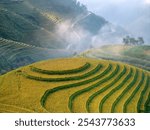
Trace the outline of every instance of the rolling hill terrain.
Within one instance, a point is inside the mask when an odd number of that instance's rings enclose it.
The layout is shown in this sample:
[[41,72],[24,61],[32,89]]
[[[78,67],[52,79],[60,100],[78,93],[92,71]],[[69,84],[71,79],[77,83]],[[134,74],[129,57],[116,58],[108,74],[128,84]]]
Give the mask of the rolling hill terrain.
[[93,49],[89,50],[82,53],[81,54],[80,56],[85,57],[100,59],[111,60],[115,61],[119,61],[133,65],[146,70],[150,71],[150,47],[149,45],[139,46],[132,46],[116,45],[106,45],[99,48],[95,49]]
[[49,49],[35,46],[19,42],[14,42],[16,41],[9,40],[2,38],[0,38],[0,53],[1,51],[0,58],[0,74],[3,74],[13,69],[15,69],[21,66],[23,66],[39,61],[53,58],[68,57],[73,56],[73,53],[62,49]]
[[[46,12],[39,10],[30,5],[27,1],[22,1],[24,2],[18,3],[0,4],[0,19],[1,23],[0,24],[0,37],[7,39],[26,43],[31,45],[35,45],[40,47],[55,48],[60,49],[65,47],[65,42],[64,40],[60,38],[58,39],[56,35],[53,32],[54,29],[56,24],[54,20],[53,21],[53,17],[58,17],[56,16],[51,16],[51,14],[48,14],[52,17],[47,17],[45,14]],[[56,20],[59,21],[59,18]]]
[[0,76],[0,112],[41,112],[39,113],[47,112],[54,113],[59,112],[63,112],[67,113],[72,112],[87,112],[98,113],[96,112],[104,113],[108,112],[117,113],[126,113],[149,112],[150,110],[150,86],[149,81],[150,73],[141,69],[119,62],[115,62],[107,60],[97,60],[86,58],[66,58],[62,59],[57,59],[39,62],[28,66],[17,69],[4,75]]

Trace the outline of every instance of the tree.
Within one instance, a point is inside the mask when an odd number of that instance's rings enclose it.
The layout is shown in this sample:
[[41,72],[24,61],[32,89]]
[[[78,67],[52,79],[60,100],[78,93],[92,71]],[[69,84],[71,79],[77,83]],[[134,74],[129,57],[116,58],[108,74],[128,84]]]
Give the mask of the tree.
[[123,43],[126,45],[128,45],[128,40],[125,38],[123,38]]
[[137,44],[137,40],[134,39],[136,38],[130,38],[130,44],[132,45],[136,45]]
[[125,37],[127,38],[123,38],[123,42],[125,45],[129,45],[130,41],[130,37],[128,36]]
[[125,36],[127,37],[123,38],[123,43],[126,45],[143,45],[144,43],[144,41],[142,37],[138,37],[138,39],[136,39],[133,37]]
[[142,37],[139,37],[138,39],[138,43],[139,45],[143,45],[144,43],[144,41]]

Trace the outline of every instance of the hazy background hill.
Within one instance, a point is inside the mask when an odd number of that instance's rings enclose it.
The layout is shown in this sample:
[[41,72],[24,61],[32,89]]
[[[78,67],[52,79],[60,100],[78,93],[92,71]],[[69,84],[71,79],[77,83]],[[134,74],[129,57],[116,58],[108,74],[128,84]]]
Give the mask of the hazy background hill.
[[116,45],[106,45],[92,49],[86,51],[80,54],[80,56],[85,57],[97,59],[101,59],[117,61],[122,62],[133,65],[134,66],[141,68],[145,70],[150,71],[150,47],[149,45],[139,46],[141,45],[137,46],[125,45],[127,46],[122,45],[118,44],[120,45],[114,44]]
[[24,42],[29,44],[43,47],[54,48],[60,48],[64,47],[64,43],[63,39],[59,38],[59,40],[56,35],[52,32],[55,26],[55,23],[50,19],[49,19],[45,16],[39,11],[29,3],[26,1],[21,1],[17,3],[16,2],[12,2],[5,4],[1,4],[1,10],[0,12],[1,18],[0,18],[2,22],[0,24],[1,29],[1,33],[0,36],[7,39],[14,40],[20,42]]
[[[29,45],[26,49],[27,51],[23,53],[23,49],[19,49],[20,45],[15,47],[20,55],[16,55],[16,51],[13,51],[7,55],[4,52],[0,55],[3,62],[0,63],[2,67],[0,72],[6,72],[9,70],[41,60],[50,58],[69,57],[86,50],[95,47],[105,44],[120,43],[123,37],[128,34],[122,27],[113,24],[101,16],[99,16],[89,11],[88,10],[85,5],[82,4],[76,0],[0,0],[0,38],[6,40],[1,40],[1,51],[12,50],[14,49],[14,44],[11,43],[14,42],[17,44],[22,43]],[[15,55],[15,57],[13,60],[13,66],[11,66],[11,60],[7,60],[3,58],[11,56],[11,55]],[[30,55],[30,48],[32,48],[31,50],[37,53],[31,56]],[[41,49],[48,49],[43,56],[44,50]],[[5,62],[6,62],[10,67],[6,67]],[[37,58],[42,52],[42,55],[38,58]],[[39,46],[40,50],[36,51]],[[19,58],[19,65],[17,62]],[[24,56],[23,60],[20,59]],[[28,54],[26,57],[27,52]],[[3,44],[6,43],[6,45]]]
[[[1,23],[0,22],[1,31],[0,36],[7,39],[23,42],[34,45],[42,47],[55,48],[66,48],[66,46],[70,46],[75,39],[80,39],[77,42],[78,44],[84,44],[83,41],[86,42],[90,41],[83,40],[81,43],[80,42],[81,39],[85,39],[90,36],[91,38],[90,43],[87,44],[91,43],[93,36],[97,35],[103,26],[109,26],[109,22],[107,22],[104,18],[89,12],[86,7],[75,0],[62,0],[64,1],[56,0],[19,0],[15,1],[9,0],[1,1],[0,7]],[[112,30],[119,31],[117,27]],[[91,45],[88,45],[88,49],[89,47]],[[125,35],[126,33],[122,34]]]
[[[1,58],[0,67],[0,73],[5,73],[11,70],[37,61],[52,58],[56,58],[72,56],[76,53],[76,50],[72,51],[70,47],[75,44],[76,46],[78,43],[77,49],[79,49],[83,42],[83,40],[85,44],[88,36],[92,37],[93,32],[97,32],[103,25],[107,23],[104,19],[89,12],[85,6],[74,0],[62,0],[64,1],[56,0],[1,0],[0,3],[0,60]],[[86,49],[90,47],[90,40],[89,42]],[[94,23],[91,27],[89,23]],[[83,50],[85,45],[83,44]],[[97,25],[95,29],[95,24]]]
[[112,22],[113,24],[122,26],[125,30],[127,30],[130,34],[131,35],[135,37],[143,37],[145,41],[146,44],[150,44],[150,37],[149,39],[150,31],[150,0],[108,0],[110,1],[104,0],[77,0],[79,1],[86,5],[88,9],[98,15],[105,17],[107,20]]

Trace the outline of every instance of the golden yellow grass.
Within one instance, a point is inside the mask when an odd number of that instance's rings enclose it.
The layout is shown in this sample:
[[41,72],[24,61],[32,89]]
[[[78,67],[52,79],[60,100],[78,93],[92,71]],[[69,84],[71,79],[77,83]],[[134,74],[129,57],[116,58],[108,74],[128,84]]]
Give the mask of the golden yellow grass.
[[[126,94],[121,98],[120,102],[117,103],[119,104],[116,104],[115,111],[116,112],[122,113],[123,112],[123,108],[125,103],[127,100],[131,95],[141,81],[142,79],[141,80],[142,76],[142,72],[140,70],[138,77],[137,78],[137,82],[131,87],[132,88],[128,90],[130,91],[126,92]],[[128,84],[127,84],[123,87],[122,92],[128,85],[129,83],[130,85],[130,81],[131,83],[134,78],[133,76],[132,79],[128,81]],[[136,72],[135,71],[137,70],[134,69],[134,77],[135,75]],[[130,112],[132,108],[131,108],[127,110],[129,111],[127,112]],[[118,97],[120,95],[119,91],[118,93]],[[137,106],[137,104],[133,104],[135,105],[136,108]],[[138,110],[134,111],[137,112],[137,111]],[[138,100],[137,101],[138,103]]]
[[38,64],[30,65],[44,70],[61,70],[59,71],[63,70],[67,70],[74,69],[81,67],[87,62],[89,61],[85,58],[84,57],[82,61],[80,58],[63,58],[61,59],[55,59],[51,60],[43,61]]
[[[74,112],[87,112],[86,107],[86,103],[89,97],[93,94],[99,90],[103,88],[107,85],[114,80],[114,78],[118,76],[118,74],[116,74],[116,75],[109,80],[110,81],[105,82],[97,87],[87,92],[86,92],[83,94],[79,96],[74,100],[73,104]],[[107,74],[100,79],[98,80],[102,80],[107,77],[116,69],[116,65],[112,63],[113,67],[113,69]],[[122,71],[122,69],[119,70]],[[80,101],[80,105],[79,103]],[[95,109],[97,109],[96,107]]]
[[[150,88],[149,86],[146,92],[143,96],[143,101],[142,99],[140,109],[143,110],[144,110],[144,105],[146,101],[148,96],[149,96]],[[150,75],[146,74],[147,77]],[[149,82],[149,84],[150,84],[150,83]]]
[[[127,111],[131,113],[137,113],[137,105],[140,98],[141,93],[145,87],[146,86],[146,82],[147,78],[145,78],[144,81],[143,85],[141,86],[140,87],[139,91],[138,91],[130,102],[127,107]],[[136,85],[136,87],[137,87],[137,86]],[[130,96],[130,95],[129,94],[129,96]],[[148,97],[148,96],[147,95],[147,97]],[[146,97],[146,99],[147,99],[147,98]],[[145,99],[145,101],[146,101],[146,100]],[[141,110],[142,110],[142,109],[141,108]],[[144,110],[144,109],[143,108],[143,110]]]
[[[52,94],[52,95],[49,96],[46,102],[46,109],[51,112],[70,112],[69,108],[68,107],[69,97],[75,92],[82,89],[86,88],[88,86],[92,85],[98,81],[93,81],[95,82],[88,83],[88,84],[77,87],[64,90],[62,90]],[[105,65],[101,70],[100,72],[95,73],[95,75],[91,76],[88,78],[86,79],[91,79],[91,78],[96,76],[101,73],[107,68],[109,64],[104,62],[103,65]],[[81,106],[83,105],[81,104],[80,104]],[[54,105],[49,105],[52,104]],[[81,79],[80,81],[82,81]]]
[[[127,70],[125,74],[121,77],[119,81],[114,84],[113,86],[106,91],[102,93],[96,97],[95,97],[93,101],[91,102],[90,107],[91,112],[98,113],[99,111],[99,104],[104,97],[113,89],[123,81],[126,77],[130,71],[130,67],[126,66]],[[111,109],[109,108],[105,108],[107,109],[103,111],[105,112],[109,110]],[[110,105],[109,104],[105,104],[107,105],[103,107],[110,107]],[[110,100],[112,100],[111,97]],[[123,66],[122,67],[123,69]]]
[[150,55],[150,50],[146,50],[145,49],[144,54],[149,55]]
[[[44,109],[43,109],[40,103],[41,98],[45,92],[46,90],[62,85],[73,83],[77,83],[78,81],[59,82],[54,83],[42,82],[28,79],[20,75],[16,74],[16,71],[13,71],[5,75],[5,79],[3,83],[4,84],[0,86],[0,103],[14,105],[32,110],[36,112],[48,112]],[[72,68],[74,69],[84,65],[88,60],[89,59],[83,58],[74,58],[70,59],[59,59],[46,61],[40,62],[36,64],[33,64],[34,66],[39,67],[46,69],[55,70],[66,70],[71,69],[71,65],[73,66]],[[90,62],[92,62],[92,65],[95,66],[99,63],[101,62],[94,60],[91,59]],[[30,67],[28,65],[27,67],[18,69],[19,70],[30,69]],[[0,79],[4,78],[3,77],[2,75]],[[46,65],[47,65],[45,68],[43,67]],[[57,66],[58,68],[55,67]],[[54,67],[55,69],[52,68]],[[67,68],[66,66],[67,64]]]
[[[47,99],[46,102],[45,109],[42,107],[40,102],[41,98],[45,92],[46,90],[54,88],[59,86],[64,85],[75,83],[78,83],[79,81],[56,82],[53,83],[49,82],[45,82],[33,80],[26,78],[17,72],[19,70],[25,71],[30,73],[30,66],[34,66],[45,70],[67,70],[79,68],[88,62],[91,64],[91,68],[77,74],[70,74],[69,76],[81,75],[82,74],[86,73],[95,68],[98,64],[102,64],[103,66],[101,70],[93,75],[90,76],[85,79],[79,80],[84,81],[96,76],[101,73],[107,68],[109,64],[113,64],[113,70],[110,71],[109,74],[105,75],[102,79],[109,75],[115,68],[115,67],[118,63],[120,67],[120,71],[122,71],[124,64],[116,62],[109,61],[103,60],[99,60],[84,58],[65,58],[63,59],[57,59],[39,62],[25,67],[23,67],[8,73],[0,77],[0,112],[70,112],[68,106],[69,97],[75,92],[82,89],[94,84],[99,80],[77,87],[59,91],[50,95]],[[113,81],[113,80],[118,74],[112,78],[107,82],[92,90],[83,94],[75,99],[73,105],[73,110],[76,112],[86,112],[85,105],[86,101],[88,98],[90,96],[101,88]],[[96,97],[92,102],[90,105],[90,108],[91,112],[98,112],[99,104],[99,103],[103,97],[119,84],[127,75],[131,66],[127,65],[124,65],[127,67],[127,71],[125,75],[116,83],[110,89]],[[144,97],[143,101],[144,103],[148,96],[148,92],[150,92],[149,88]],[[113,103],[111,102],[114,101],[115,96],[110,98],[112,100],[107,102]],[[108,108],[107,109],[108,106],[103,105],[107,112]],[[36,75],[44,76],[44,74],[38,74]],[[148,76],[149,72],[144,71]],[[53,76],[57,78],[60,76]],[[138,95],[136,99],[139,98]],[[133,76],[131,79],[128,80],[132,80]],[[139,71],[142,72],[142,70]],[[34,74],[36,74],[35,71]],[[116,96],[117,98],[117,93]]]
[[[75,73],[63,75],[54,75],[46,74],[35,72],[31,70],[28,68],[23,68],[22,71],[27,74],[30,75],[37,77],[48,78],[62,78],[66,77],[79,76],[83,75],[91,71],[95,68],[95,64],[91,64],[91,66],[85,70],[80,72],[81,73]],[[68,69],[67,68],[66,66],[65,68],[65,65],[59,65],[58,67],[57,65],[58,69],[59,70],[63,70],[63,67],[64,66],[65,69],[67,70],[70,70],[72,68],[68,67]],[[76,66],[76,68],[78,68],[82,67],[84,64],[81,66],[81,65],[79,62],[78,64],[74,64],[74,70]],[[52,64],[49,65],[50,67],[51,65],[51,70],[54,70],[52,68]],[[35,67],[39,68],[39,66],[37,66]],[[56,68],[56,64],[55,66]],[[46,70],[48,70],[47,68]],[[54,62],[53,64],[54,65]]]
[[14,105],[2,104],[0,102],[0,113],[6,112],[10,113],[8,112],[12,113],[16,112],[17,114],[17,112],[28,113],[34,113],[34,111],[32,111],[29,109],[24,108],[15,106]]

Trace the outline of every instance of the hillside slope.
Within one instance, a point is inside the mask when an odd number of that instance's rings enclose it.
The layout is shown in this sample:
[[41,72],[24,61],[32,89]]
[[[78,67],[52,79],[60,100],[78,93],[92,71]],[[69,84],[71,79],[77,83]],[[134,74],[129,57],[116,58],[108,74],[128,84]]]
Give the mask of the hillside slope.
[[99,59],[103,59],[110,60],[119,61],[133,65],[146,70],[150,71],[150,46],[146,45],[142,46],[132,46],[116,45],[106,45],[101,47],[100,47],[96,49],[92,49],[84,52],[80,54],[80,56],[85,57],[95,58]]
[[39,11],[35,8],[31,6],[31,7],[27,4],[23,2],[24,3],[18,3],[0,4],[0,19],[1,23],[0,24],[0,28],[1,32],[0,33],[0,37],[7,39],[26,43],[31,45],[35,45],[40,47],[55,48],[53,49],[57,48],[58,49],[66,47],[64,46],[66,45],[64,40],[60,38],[58,39],[56,35],[54,32],[55,24],[52,18],[51,19],[46,17],[42,11],[41,12]]
[[109,112],[122,113],[131,112],[135,113],[140,112],[150,112],[149,100],[150,96],[150,86],[149,81],[150,73],[129,65],[123,64],[119,62],[108,61],[104,60],[97,60],[85,58],[67,58],[65,59],[57,59],[39,62],[13,71],[6,74],[0,77],[0,112],[48,112],[52,113],[59,112],[97,112],[103,112],[101,113]]
[[13,69],[15,69],[21,66],[24,66],[32,63],[35,62],[52,58],[67,57],[73,56],[73,53],[62,49],[51,49],[43,48],[27,44],[19,42],[14,42],[16,41],[9,40],[2,38],[0,38],[0,70],[0,74],[3,74]]
[[[6,10],[0,12],[1,18],[2,23],[0,25],[2,29],[0,36],[6,39],[14,40],[19,42],[23,42],[28,44],[35,45],[35,44],[41,47],[45,46],[49,48],[65,48],[72,43],[73,40],[70,40],[70,37],[74,37],[74,39],[80,38],[81,44],[88,44],[92,44],[93,36],[96,41],[99,40],[99,37],[104,40],[107,37],[111,35],[116,38],[112,38],[115,40],[121,39],[123,36],[128,34],[124,29],[120,27],[114,26],[108,21],[104,18],[93,13],[88,11],[85,5],[82,4],[75,0],[62,0],[64,1],[56,0],[22,0],[17,2],[15,1],[7,0],[7,2],[0,2],[0,9]],[[64,27],[59,30],[59,29],[62,25]],[[10,32],[14,30],[15,33]],[[111,40],[110,40],[106,42],[111,42]],[[91,46],[89,45],[88,48]],[[58,34],[61,33],[61,35]]]

